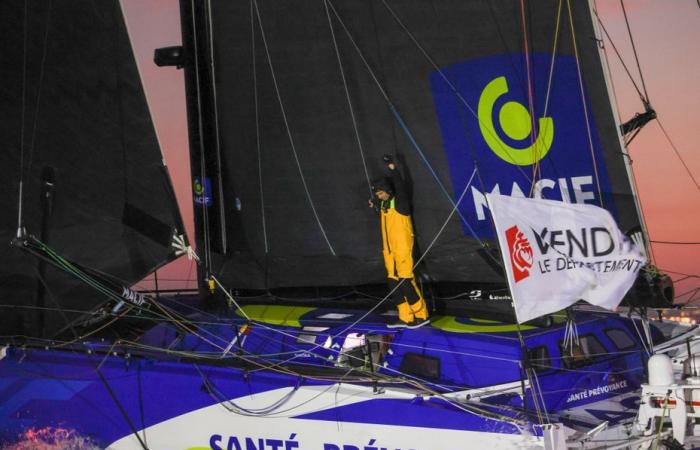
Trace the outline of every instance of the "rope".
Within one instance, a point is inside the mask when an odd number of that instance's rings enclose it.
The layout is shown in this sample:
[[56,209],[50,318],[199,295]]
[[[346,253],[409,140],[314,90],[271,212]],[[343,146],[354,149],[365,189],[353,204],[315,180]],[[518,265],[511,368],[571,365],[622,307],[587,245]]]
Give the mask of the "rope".
[[265,33],[258,5],[257,0],[252,0],[254,5],[266,54],[271,75],[280,109],[287,134],[299,174],[309,203],[316,221],[332,255],[336,257],[336,253],[328,237],[320,219],[310,193],[301,165],[291,132],[283,102],[281,96],[269,50]]
[[26,96],[27,46],[28,1],[24,0],[23,42],[23,58],[22,81],[22,89],[20,138],[20,159],[19,182],[18,214],[17,237],[19,238],[22,232],[23,206],[23,188],[24,166],[24,139],[25,127],[26,105]]
[[594,13],[601,27],[613,48],[621,64],[628,76],[639,96],[642,102],[646,102],[646,98],[639,88],[627,66],[621,54],[615,45],[612,39],[598,14],[597,9],[594,9]]
[[631,30],[623,0],[619,0],[621,5],[630,41],[638,70],[642,87],[644,91],[645,103],[649,103],[649,98],[640,64],[639,58],[637,53],[636,46],[634,40],[632,36]]
[[671,146],[674,152],[680,161],[686,171],[693,182],[696,188],[700,191],[700,185],[693,175],[688,166],[680,154],[677,148],[671,139],[669,135],[663,126],[659,118],[657,116],[657,122],[665,137]]
[[[116,395],[116,394],[112,389],[108,381],[102,373],[99,366],[95,366],[95,371],[98,375],[101,381],[105,387],[116,406],[134,435],[138,441],[140,445],[144,450],[148,450],[148,448],[138,433],[138,431],[128,415],[126,411]],[[93,365],[95,365],[94,361],[90,357],[88,352],[88,356]]]
[[264,240],[265,253],[269,254],[269,248],[266,224],[264,194],[261,150],[260,131],[259,108],[258,96],[257,73],[256,53],[255,42],[255,32],[253,10],[253,1],[251,0],[250,8],[251,21],[252,68],[253,72],[255,113],[256,133],[256,145],[258,160],[258,166],[259,186],[261,205],[261,221]]
[[[532,80],[530,62],[530,52],[528,43],[527,24],[525,10],[525,0],[520,0],[520,7],[523,36],[523,50],[526,69],[525,68],[528,100],[528,111],[530,116],[531,128],[533,131],[530,136],[530,143],[534,146],[535,138],[534,131],[536,128],[536,124],[534,108],[534,94],[532,86]],[[532,172],[530,196],[532,196],[537,178],[537,174],[539,170],[539,164],[537,163],[532,166]],[[553,53],[552,59],[554,59],[554,55]]]
[[23,50],[23,72],[22,95],[22,110],[20,140],[20,171],[17,238],[21,236],[23,219],[23,190],[25,172],[31,171],[35,147],[35,142],[40,102],[43,88],[44,72],[47,53],[49,32],[50,28],[52,7],[52,0],[49,0],[46,15],[46,24],[42,46],[42,53],[39,71],[39,75],[32,128],[30,139],[28,163],[26,169],[24,166],[24,140],[25,126],[26,104],[26,85],[27,53],[27,30],[28,12],[27,1],[25,0]]
[[365,174],[370,196],[371,198],[373,195],[370,179],[362,144],[353,107],[351,100],[344,69],[341,58],[328,6],[327,0],[324,0],[324,5],[326,13],[337,59],[339,67],[339,71],[341,76],[346,97],[355,135]]
[[600,206],[604,208],[603,194],[600,185],[597,163],[595,156],[591,129],[585,95],[580,63],[580,58],[577,45],[575,29],[571,4],[571,0],[567,0],[568,11],[572,38],[572,43],[574,50],[575,57],[582,105],[584,111],[584,115],[589,145],[597,188],[600,200]]
[[[545,102],[544,106],[543,117],[547,117],[547,116],[554,73],[554,69],[557,52],[559,33],[560,35],[561,15],[563,0],[560,0],[558,5],[553,47],[549,73],[548,78],[547,89],[545,95]],[[537,160],[533,168],[533,172],[530,196],[531,198],[535,193],[535,180],[539,178],[539,174],[541,171],[541,158],[536,158]],[[535,128],[534,114],[531,113],[531,116],[533,124],[533,131]],[[528,82],[529,84],[530,73],[528,69]],[[550,123],[549,121],[544,124],[546,128]],[[524,17],[523,19],[523,24],[525,24]],[[541,191],[539,196],[542,196]]]

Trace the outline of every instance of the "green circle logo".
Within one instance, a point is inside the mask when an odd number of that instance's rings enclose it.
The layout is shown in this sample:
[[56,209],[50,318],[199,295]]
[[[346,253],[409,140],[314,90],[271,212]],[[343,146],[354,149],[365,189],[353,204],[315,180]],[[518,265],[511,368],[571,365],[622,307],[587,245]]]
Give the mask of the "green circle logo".
[[[538,119],[539,134],[529,146],[522,148],[516,148],[507,144],[499,137],[493,122],[493,110],[497,99],[508,92],[508,86],[505,77],[498,77],[488,83],[480,95],[477,114],[482,135],[489,148],[500,158],[506,162],[515,165],[523,166],[535,164],[545,157],[550,150],[554,135],[553,121],[551,117],[543,117]],[[504,104],[499,112],[498,118],[501,129],[510,138],[517,141],[524,141],[533,132],[531,115],[522,104],[511,101]]]

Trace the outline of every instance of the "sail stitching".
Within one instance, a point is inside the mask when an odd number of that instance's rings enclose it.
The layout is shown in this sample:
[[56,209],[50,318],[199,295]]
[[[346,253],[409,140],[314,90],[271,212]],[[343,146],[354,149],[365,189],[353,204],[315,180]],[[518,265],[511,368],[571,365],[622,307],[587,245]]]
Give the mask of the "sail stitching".
[[290,144],[302,183],[304,189],[315,219],[332,255],[336,257],[336,253],[327,235],[319,216],[309,190],[301,165],[291,132],[283,102],[282,100],[268,46],[260,13],[257,2],[257,0],[253,0],[254,5],[268,62],[275,91]]
[[371,183],[359,131],[355,114],[350,95],[338,45],[328,6],[327,0],[324,0],[324,5],[326,13],[337,59],[345,93],[352,122],[358,148],[361,158],[370,196],[372,196],[372,192]]

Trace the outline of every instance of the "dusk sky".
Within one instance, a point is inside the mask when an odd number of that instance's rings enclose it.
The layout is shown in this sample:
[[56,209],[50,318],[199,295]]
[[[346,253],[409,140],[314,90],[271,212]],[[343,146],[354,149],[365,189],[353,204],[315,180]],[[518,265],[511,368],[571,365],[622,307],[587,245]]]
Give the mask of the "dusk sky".
[[[630,145],[629,151],[645,218],[652,241],[700,242],[700,154],[697,143],[698,125],[700,118],[700,8],[696,0],[627,0],[625,4],[651,105],[657,112],[659,120],[649,123]],[[194,238],[183,71],[172,68],[157,68],[153,62],[153,50],[158,47],[181,44],[178,0],[121,0],[162,149],[174,183],[177,196],[190,239]],[[676,294],[682,294],[700,286],[700,245],[658,244],[653,245],[654,263],[678,280],[684,274],[695,276],[676,284]],[[596,0],[595,4],[603,23],[640,89],[641,83],[619,0]],[[621,65],[610,44],[606,44],[619,116],[623,122],[644,109],[635,88]],[[162,288],[195,287],[195,270],[191,262],[182,258],[158,272]],[[685,302],[690,296],[685,295],[678,300]],[[671,144],[662,131],[662,126],[670,138]],[[700,304],[700,294],[695,302]]]

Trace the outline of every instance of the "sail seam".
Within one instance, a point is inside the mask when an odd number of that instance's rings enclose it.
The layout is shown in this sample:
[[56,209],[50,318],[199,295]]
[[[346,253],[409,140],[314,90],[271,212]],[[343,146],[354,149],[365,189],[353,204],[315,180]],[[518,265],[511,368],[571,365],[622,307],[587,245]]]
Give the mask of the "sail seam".
[[314,216],[321,232],[329,248],[332,255],[336,257],[336,253],[327,235],[319,216],[309,190],[301,165],[291,132],[275,73],[274,68],[269,51],[260,12],[258,7],[257,0],[253,0],[254,5],[258,21],[271,75],[286,131],[288,136],[291,148],[305,192]]

